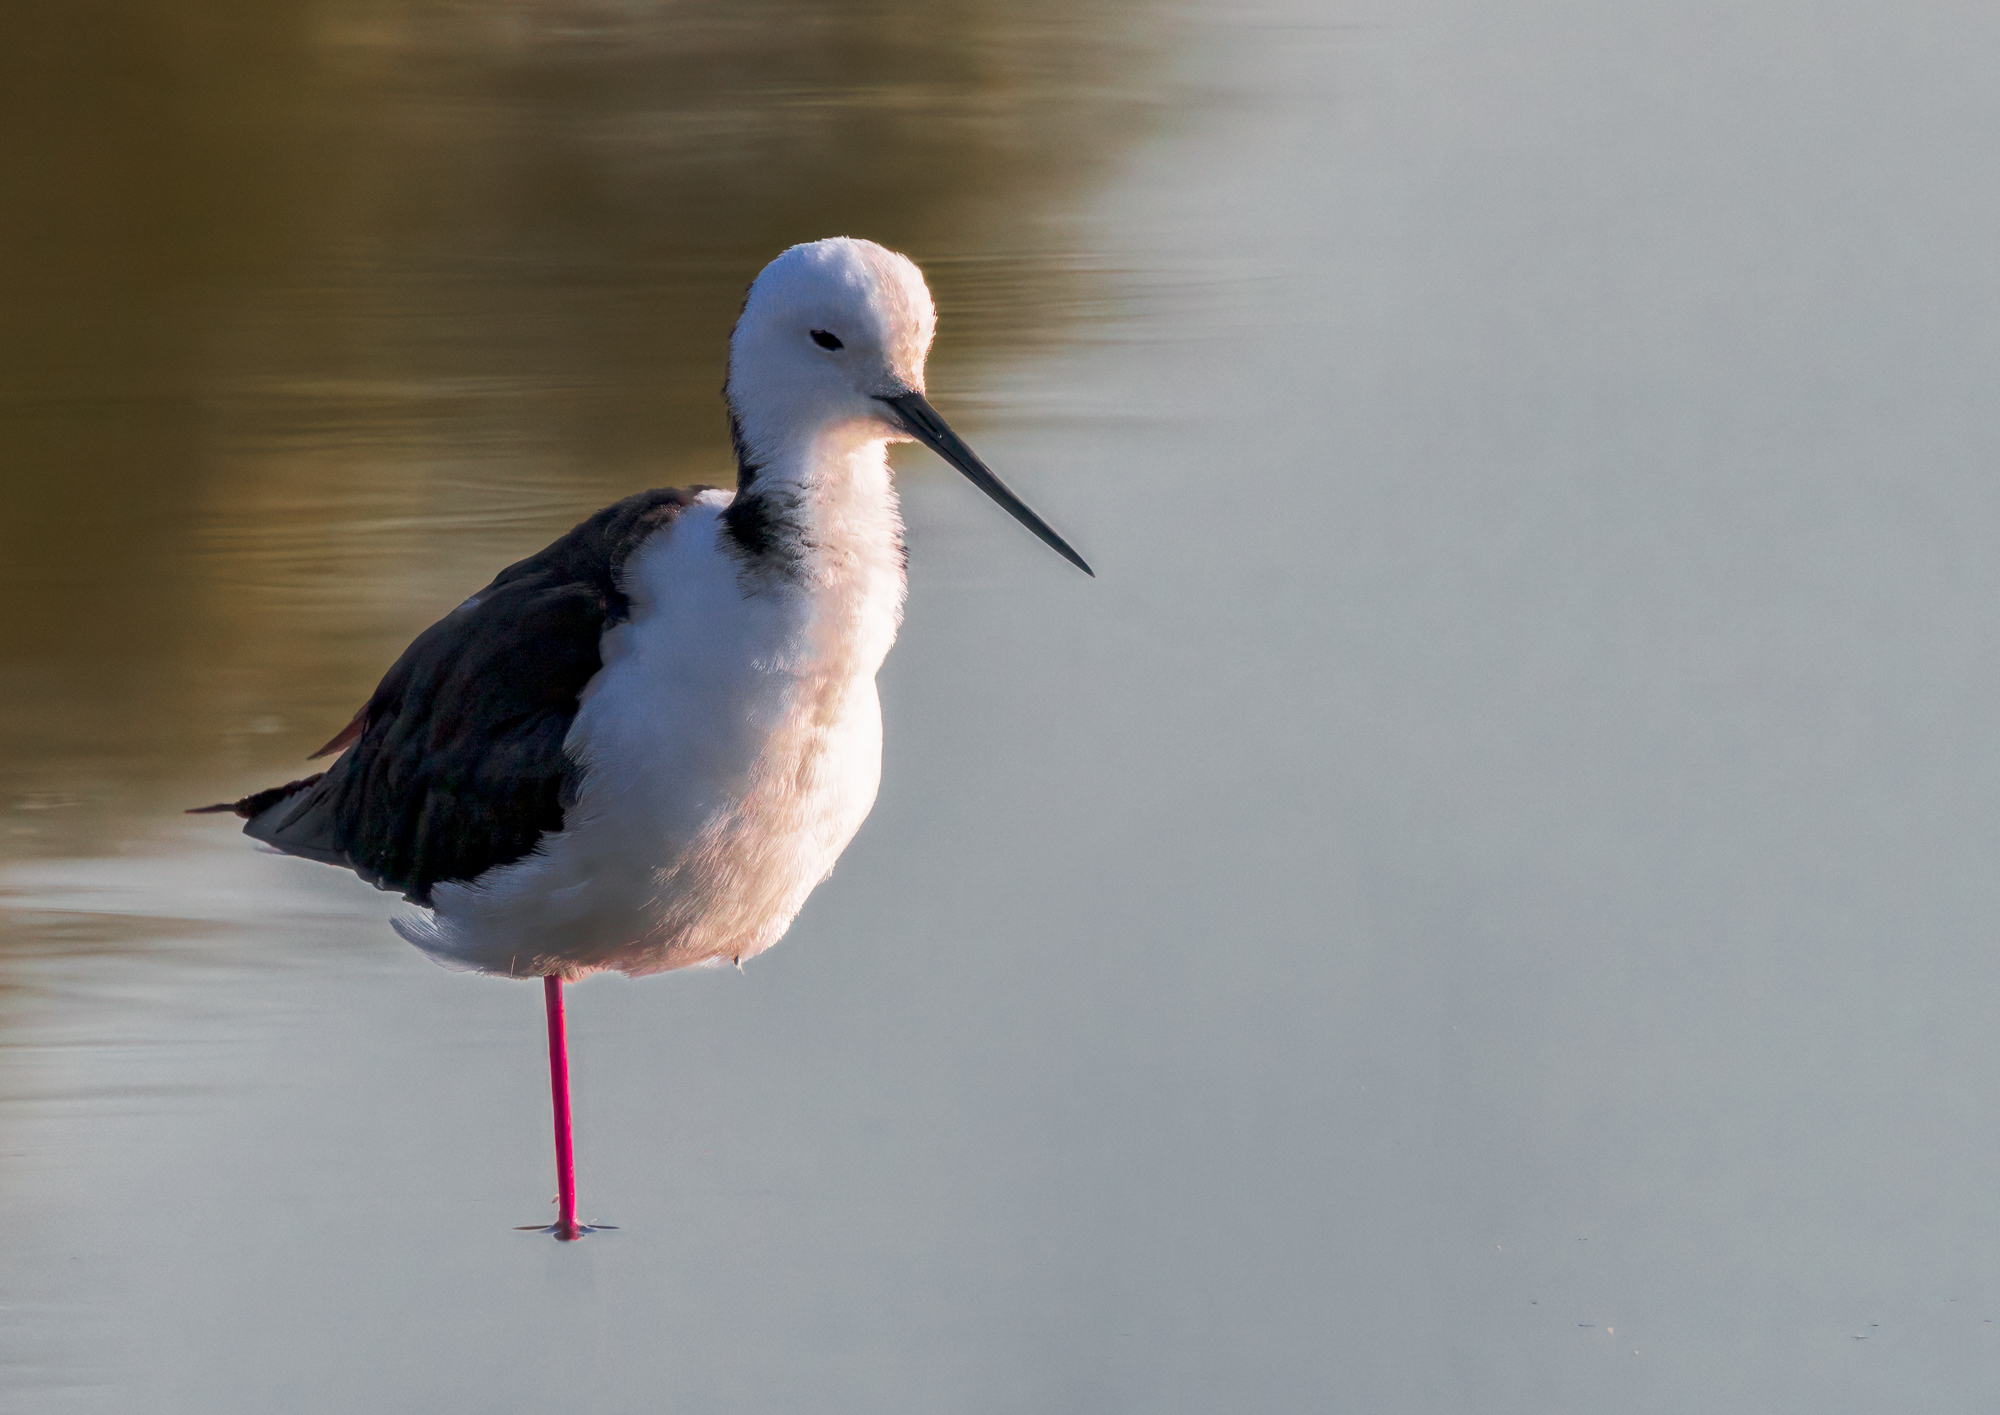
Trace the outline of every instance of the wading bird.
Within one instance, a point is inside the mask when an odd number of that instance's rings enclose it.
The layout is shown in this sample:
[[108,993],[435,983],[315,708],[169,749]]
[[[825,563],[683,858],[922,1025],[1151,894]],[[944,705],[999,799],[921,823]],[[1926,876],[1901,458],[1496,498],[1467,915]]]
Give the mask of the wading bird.
[[867,241],[836,237],[787,249],[756,277],[730,341],[726,393],[737,464],[737,488],[642,491],[595,514],[541,552],[513,565],[413,641],[353,719],[315,756],[340,755],[325,772],[214,807],[246,818],[245,834],[281,852],[343,867],[421,908],[394,925],[403,937],[447,966],[545,982],[560,1208],[553,1235],[569,1241],[590,1230],[576,1219],[562,984],[604,969],[633,975],[743,961],[775,943],[863,821],[878,789],[882,730],[875,678],[900,624],[905,586],[902,528],[885,445],[915,438],[938,453],[1073,565],[1091,571],[1070,546],[1000,482],[925,400],[923,374],[936,316],[923,276],[909,259]]

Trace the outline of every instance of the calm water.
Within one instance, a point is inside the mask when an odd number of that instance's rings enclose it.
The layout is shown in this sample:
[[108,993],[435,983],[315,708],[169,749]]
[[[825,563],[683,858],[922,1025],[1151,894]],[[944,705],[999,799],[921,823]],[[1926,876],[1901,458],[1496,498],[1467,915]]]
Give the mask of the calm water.
[[[0,86],[0,584],[0,1207],[0,1384],[20,1411],[1772,1411],[1987,1410],[2000,1398],[2000,873],[1999,635],[2000,15],[1979,6],[1001,3],[305,3],[125,4],[21,18]],[[913,561],[909,623],[885,673],[886,773],[876,814],[780,948],[738,974],[594,980],[573,995],[584,1210],[621,1231],[569,1248],[526,1234],[551,1193],[538,991],[443,973],[388,932],[395,901],[178,810],[294,775],[416,629],[594,506],[638,486],[728,479],[721,345],[745,283],[783,244],[845,230],[909,250],[943,307],[933,398],[1100,570],[1085,582],[934,461],[903,459]]]

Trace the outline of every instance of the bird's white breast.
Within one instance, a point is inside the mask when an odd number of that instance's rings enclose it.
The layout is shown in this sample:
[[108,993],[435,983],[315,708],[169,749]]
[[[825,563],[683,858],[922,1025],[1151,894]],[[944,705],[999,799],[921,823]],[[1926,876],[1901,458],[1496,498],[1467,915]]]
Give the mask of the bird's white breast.
[[400,924],[404,935],[447,963],[522,976],[556,971],[573,976],[603,968],[642,973],[753,956],[776,941],[866,817],[880,779],[881,721],[874,679],[899,623],[903,585],[894,502],[884,465],[875,497],[886,523],[826,521],[808,557],[789,572],[749,561],[735,548],[720,518],[731,494],[712,491],[638,548],[623,575],[631,614],[602,637],[603,667],[586,688],[565,748],[584,768],[578,799],[565,811],[565,828],[527,857],[469,883],[437,886],[432,917]]

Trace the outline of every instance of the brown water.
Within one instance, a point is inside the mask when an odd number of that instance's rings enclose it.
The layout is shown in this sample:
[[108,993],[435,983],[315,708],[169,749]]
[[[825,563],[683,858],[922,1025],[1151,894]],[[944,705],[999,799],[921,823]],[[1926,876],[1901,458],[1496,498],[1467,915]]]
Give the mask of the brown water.
[[[0,83],[0,775],[0,1388],[21,1411],[1974,1410],[2000,1398],[2000,1055],[1996,591],[2000,21],[1973,7],[996,4],[357,4],[49,7],[17,21]],[[386,929],[394,901],[178,810],[294,775],[417,628],[589,509],[635,487],[728,478],[721,347],[744,284],[784,244],[844,230],[909,250],[942,306],[934,400],[1100,570],[1086,582],[932,461],[903,460],[913,582],[908,625],[883,679],[889,745],[877,812],[782,946],[741,975],[594,981],[573,995],[584,1216],[621,1229],[572,1247],[523,1234],[551,1193],[537,992],[436,970]]]

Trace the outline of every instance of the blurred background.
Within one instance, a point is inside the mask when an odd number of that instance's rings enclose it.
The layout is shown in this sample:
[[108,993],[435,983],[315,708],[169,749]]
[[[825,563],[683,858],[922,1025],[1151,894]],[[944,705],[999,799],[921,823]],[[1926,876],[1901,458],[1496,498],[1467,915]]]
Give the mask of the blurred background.
[[[1160,44],[1143,12],[1113,4],[908,7],[802,4],[102,4],[21,16],[4,86],[5,475],[0,574],[18,611],[5,620],[7,788],[75,803],[26,831],[98,838],[105,813],[157,805],[144,789],[215,778],[214,749],[231,733],[312,732],[379,675],[383,652],[435,616],[437,601],[631,489],[732,478],[719,395],[723,346],[750,276],[802,232],[864,232],[920,255],[954,320],[944,377],[1045,348],[1106,292],[1064,212],[1161,113]],[[236,769],[264,770],[274,743],[258,743]]]
[[[2000,439],[2000,13],[1973,5],[1073,0],[103,2],[18,13],[0,62],[0,1196],[0,1408],[40,1411],[586,1411],[1989,1410],[2000,1396],[2000,973],[1996,973]],[[439,971],[389,932],[396,901],[180,810],[296,776],[418,629],[597,506],[640,487],[730,480],[723,347],[744,287],[784,245],[844,232],[907,251],[938,295],[932,399],[1100,571],[1082,579],[926,454],[897,455],[912,556],[908,624],[883,676],[886,772],[876,813],[781,946],[742,974],[594,980],[571,997],[584,1217],[621,1227],[577,1246],[530,1236],[551,1191],[538,992]]]

